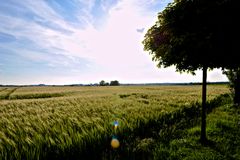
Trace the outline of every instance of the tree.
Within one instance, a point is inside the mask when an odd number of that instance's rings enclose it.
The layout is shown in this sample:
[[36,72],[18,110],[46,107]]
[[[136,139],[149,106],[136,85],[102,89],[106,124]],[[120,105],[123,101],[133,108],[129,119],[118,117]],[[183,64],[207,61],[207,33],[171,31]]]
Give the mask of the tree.
[[110,86],[119,86],[121,84],[116,80],[110,82]]
[[228,77],[229,81],[229,83],[230,89],[233,95],[234,103],[236,105],[240,105],[240,68],[235,68],[237,69],[233,69],[225,70],[223,73]]
[[175,0],[174,2],[169,4],[163,11],[158,14],[158,20],[148,31],[143,42],[145,50],[149,52],[152,56],[152,60],[158,62],[158,67],[168,67],[173,65],[176,67],[176,71],[180,72],[188,72],[194,74],[197,69],[202,69],[203,73],[202,94],[202,112],[201,135],[201,142],[205,143],[207,139],[206,136],[206,90],[207,70],[215,68],[226,68],[231,69],[239,67],[239,64],[236,52],[238,51],[237,44],[240,42],[234,38],[239,36],[239,24],[236,23],[239,7],[236,0]]
[[105,81],[103,80],[102,79],[99,83],[100,86],[104,86],[105,85]]
[[101,80],[99,83],[100,86],[108,86],[109,84],[110,83],[103,81],[105,80]]

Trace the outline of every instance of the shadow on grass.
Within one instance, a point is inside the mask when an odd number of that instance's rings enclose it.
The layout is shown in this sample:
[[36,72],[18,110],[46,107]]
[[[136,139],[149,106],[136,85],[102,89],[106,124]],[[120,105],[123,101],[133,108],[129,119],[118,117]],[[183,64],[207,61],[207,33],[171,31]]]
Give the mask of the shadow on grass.
[[[199,125],[192,128],[182,130],[182,136],[175,138],[171,139],[170,141],[165,143],[161,143],[161,139],[158,144],[157,144],[153,154],[154,154],[154,159],[180,159],[193,160],[197,159],[220,160],[236,160],[240,159],[240,108],[237,108],[231,105],[231,100],[230,103],[222,104],[218,108],[214,109],[212,107],[212,113],[208,115],[207,120],[207,136],[208,140],[204,145],[199,141],[200,135],[200,127]],[[221,99],[222,102],[229,102],[229,99],[225,97],[225,98]]]

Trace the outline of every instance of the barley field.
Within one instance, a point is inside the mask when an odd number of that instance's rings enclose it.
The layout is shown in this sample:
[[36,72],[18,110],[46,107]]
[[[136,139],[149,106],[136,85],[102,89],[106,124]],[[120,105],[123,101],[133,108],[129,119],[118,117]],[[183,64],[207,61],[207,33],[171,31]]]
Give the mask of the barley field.
[[[101,87],[97,86],[61,86],[49,87],[51,86],[31,87],[0,87],[0,159],[101,159],[114,159],[114,155],[120,155],[116,152],[121,152],[125,154],[131,154],[131,152],[137,152],[142,139],[153,142],[155,139],[148,139],[149,134],[158,136],[160,132],[154,133],[158,130],[162,130],[171,124],[172,127],[175,122],[192,113],[186,113],[186,108],[191,108],[196,103],[201,101],[201,86],[197,85],[190,85],[182,86],[116,86],[112,87],[108,86]],[[208,98],[209,101],[222,94],[228,93],[230,89],[225,85],[208,85]],[[112,136],[117,136],[121,146],[117,149],[112,149],[110,143]],[[113,128],[113,122],[117,121],[119,125],[116,131]],[[194,115],[199,113],[194,111]]]

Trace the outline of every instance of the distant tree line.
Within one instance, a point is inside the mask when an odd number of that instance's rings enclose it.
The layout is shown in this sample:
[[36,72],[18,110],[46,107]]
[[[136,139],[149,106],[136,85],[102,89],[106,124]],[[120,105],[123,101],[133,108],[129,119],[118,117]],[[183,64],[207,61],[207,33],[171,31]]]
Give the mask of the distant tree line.
[[103,80],[102,79],[99,83],[99,86],[119,86],[120,85],[119,81],[115,80],[114,81],[110,81],[110,83]]

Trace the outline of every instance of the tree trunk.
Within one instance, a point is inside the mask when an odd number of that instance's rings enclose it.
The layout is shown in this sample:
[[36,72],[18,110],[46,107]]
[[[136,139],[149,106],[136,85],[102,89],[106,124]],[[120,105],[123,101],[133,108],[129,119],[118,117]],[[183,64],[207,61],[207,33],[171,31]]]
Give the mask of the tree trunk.
[[236,78],[234,84],[235,82],[234,87],[234,104],[239,105],[240,105],[240,69],[236,70]]
[[202,117],[201,130],[201,135],[200,140],[202,144],[205,144],[207,140],[206,135],[206,91],[207,87],[206,89],[207,82],[206,84],[207,80],[207,67],[204,66],[203,69],[203,76],[202,91],[202,113],[201,117],[202,115],[201,119]]

